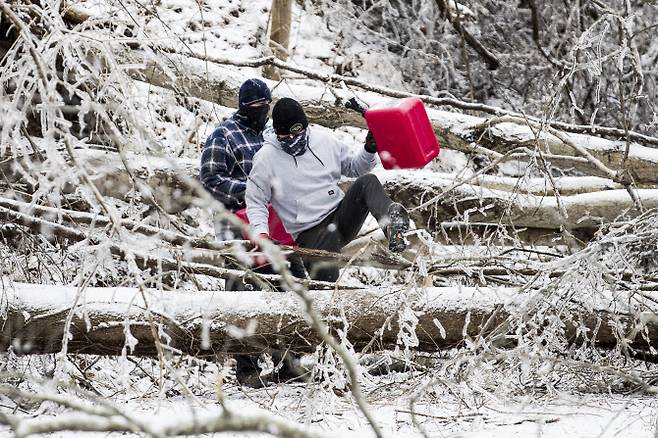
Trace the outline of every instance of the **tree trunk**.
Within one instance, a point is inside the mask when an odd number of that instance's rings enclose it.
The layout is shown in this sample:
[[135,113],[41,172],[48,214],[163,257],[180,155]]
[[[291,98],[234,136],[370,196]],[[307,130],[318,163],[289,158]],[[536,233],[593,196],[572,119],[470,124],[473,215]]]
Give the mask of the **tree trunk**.
[[[133,288],[89,288],[78,294],[78,288],[57,286],[14,284],[4,286],[1,305],[3,316],[0,348],[4,350],[12,346],[16,352],[26,354],[57,352],[61,350],[67,317],[71,318],[67,352],[118,355],[126,348],[128,354],[157,355],[154,339],[155,332],[165,350],[193,355],[255,352],[270,348],[312,351],[321,339],[309,327],[298,297],[291,293],[245,292],[142,292]],[[388,291],[308,291],[316,310],[334,329],[343,329],[342,313],[348,323],[347,338],[358,351],[375,340],[376,349],[392,349],[399,345],[400,315],[410,315],[404,309],[409,306],[419,321],[409,334],[408,339],[417,338],[417,347],[412,339],[410,347],[431,352],[463,345],[465,335],[471,338],[501,330],[510,314],[518,313],[519,291],[514,289],[490,288],[428,288],[418,292],[394,293]],[[604,348],[612,348],[618,343],[612,328],[620,329],[625,334],[639,332],[631,316],[601,309],[576,317],[596,335],[597,345]],[[644,321],[647,337],[653,343],[658,342],[658,327],[653,320]],[[627,342],[637,348],[647,346],[642,335]],[[580,322],[565,319],[568,338],[575,334],[572,325]],[[598,332],[593,330],[598,325],[597,317],[602,320]]]
[[[271,13],[271,28],[269,45],[276,58],[286,62],[288,55],[292,13],[292,0],[272,0]],[[264,67],[264,76],[269,79],[277,81],[281,80],[281,75],[279,70],[271,64]]]
[[[466,222],[510,225],[516,227],[593,230],[603,224],[610,223],[620,218],[633,218],[641,214],[626,190],[612,190],[559,197],[514,193],[488,189],[468,184],[459,185],[451,190],[445,190],[452,187],[447,181],[439,179],[416,178],[413,173],[399,175],[384,182],[385,189],[394,199],[410,209],[410,214],[419,228],[437,229],[443,221],[460,220]],[[636,191],[646,209],[658,208],[658,189],[641,189]]]

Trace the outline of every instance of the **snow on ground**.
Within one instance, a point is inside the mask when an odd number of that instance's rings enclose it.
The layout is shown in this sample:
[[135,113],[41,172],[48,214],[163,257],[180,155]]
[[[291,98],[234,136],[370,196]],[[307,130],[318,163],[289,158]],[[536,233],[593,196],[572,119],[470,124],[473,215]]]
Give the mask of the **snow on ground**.
[[[461,399],[448,391],[435,395],[432,400],[421,400],[412,407],[410,403],[417,389],[428,381],[417,374],[395,372],[384,376],[371,376],[365,387],[375,419],[389,437],[422,437],[419,427],[430,437],[486,438],[493,437],[548,437],[609,438],[618,437],[655,438],[658,402],[653,396],[562,392],[558,395],[540,395],[499,398],[492,392],[481,389]],[[218,368],[215,364],[191,365],[185,372],[186,382],[196,396],[189,398],[167,380],[161,392],[157,384],[157,362],[138,359],[139,367],[113,359],[101,358],[88,373],[87,382],[101,393],[114,391],[113,400],[118,408],[152,424],[161,424],[220,412],[217,379]],[[250,414],[265,410],[276,416],[304,425],[314,432],[333,437],[365,437],[374,435],[348,393],[336,395],[321,389],[319,384],[281,384],[260,389],[241,388],[230,378],[220,387],[229,409],[242,414]],[[45,403],[40,407],[40,419],[65,415],[67,411]],[[58,437],[92,437],[100,434],[64,432],[51,435]],[[253,433],[225,433],[217,436],[236,437],[260,437],[268,435]],[[6,427],[1,427],[0,437],[13,436]],[[131,434],[103,433],[102,436],[135,436]],[[120,376],[127,370],[132,370],[130,376]],[[416,413],[416,427],[411,411]],[[84,355],[73,359],[84,361]]]

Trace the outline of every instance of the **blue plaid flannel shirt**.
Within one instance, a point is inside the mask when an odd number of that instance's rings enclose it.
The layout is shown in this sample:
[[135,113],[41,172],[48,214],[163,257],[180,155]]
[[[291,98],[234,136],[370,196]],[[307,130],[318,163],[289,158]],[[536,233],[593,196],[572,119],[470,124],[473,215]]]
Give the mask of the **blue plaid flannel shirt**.
[[253,158],[256,152],[261,148],[263,141],[262,133],[257,133],[249,127],[245,125],[237,113],[224,121],[207,139],[201,158],[200,179],[203,185],[212,195],[229,209],[234,211],[245,207],[245,200],[246,180],[252,168]]

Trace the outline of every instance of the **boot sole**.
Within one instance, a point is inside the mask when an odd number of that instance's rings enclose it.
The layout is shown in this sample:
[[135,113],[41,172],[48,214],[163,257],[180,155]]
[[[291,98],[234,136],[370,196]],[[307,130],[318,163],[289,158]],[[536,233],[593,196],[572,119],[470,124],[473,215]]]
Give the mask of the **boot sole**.
[[394,209],[389,214],[389,218],[390,222],[389,227],[389,250],[396,253],[403,252],[407,245],[404,240],[404,234],[409,228],[409,218],[408,213],[403,207],[398,209]]

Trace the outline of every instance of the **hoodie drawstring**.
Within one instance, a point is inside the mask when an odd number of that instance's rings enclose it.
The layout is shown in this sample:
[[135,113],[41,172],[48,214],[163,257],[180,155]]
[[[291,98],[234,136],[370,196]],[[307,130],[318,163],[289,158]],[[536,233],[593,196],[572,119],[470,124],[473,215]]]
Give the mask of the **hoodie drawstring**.
[[313,151],[310,147],[310,145],[307,146],[307,147],[318,161],[320,162],[323,167],[326,167],[324,163],[322,161]]

